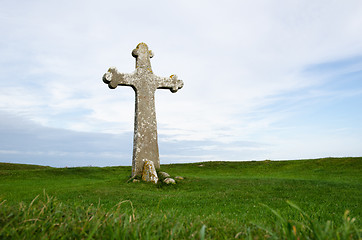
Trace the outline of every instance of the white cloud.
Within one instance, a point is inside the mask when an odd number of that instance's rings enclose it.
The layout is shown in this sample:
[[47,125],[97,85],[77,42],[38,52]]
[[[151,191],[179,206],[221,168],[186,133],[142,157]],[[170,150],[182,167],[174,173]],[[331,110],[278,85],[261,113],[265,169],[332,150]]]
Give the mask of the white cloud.
[[[264,154],[268,151],[278,159],[279,154],[274,145],[283,145],[293,136],[293,132],[284,135],[274,132],[276,139],[269,139],[268,133],[287,128],[293,123],[287,122],[302,112],[308,114],[308,107],[341,95],[345,98],[362,95],[359,88],[336,91],[325,89],[326,83],[340,81],[334,77],[362,70],[358,60],[341,67],[316,73],[309,69],[324,63],[338,62],[362,55],[362,35],[359,29],[362,24],[362,5],[357,1],[320,1],[312,3],[308,1],[280,1],[274,2],[228,1],[184,1],[180,2],[154,1],[119,2],[115,1],[69,1],[58,3],[44,1],[26,2],[5,2],[0,11],[0,30],[5,33],[0,40],[0,79],[0,110],[20,114],[44,126],[87,132],[110,133],[129,133],[133,131],[134,95],[132,88],[120,87],[111,91],[100,79],[108,67],[115,66],[122,72],[133,72],[134,60],[130,53],[138,42],[145,41],[155,53],[152,63],[155,74],[162,76],[177,74],[185,83],[184,88],[175,94],[165,90],[157,90],[156,103],[159,132],[166,141],[212,141],[232,144],[224,150],[225,156],[232,148],[244,152],[235,142],[249,140],[272,145],[258,150]],[[266,157],[249,152],[239,158]],[[292,150],[290,156],[301,156],[300,152]],[[346,145],[345,152],[354,152]]]

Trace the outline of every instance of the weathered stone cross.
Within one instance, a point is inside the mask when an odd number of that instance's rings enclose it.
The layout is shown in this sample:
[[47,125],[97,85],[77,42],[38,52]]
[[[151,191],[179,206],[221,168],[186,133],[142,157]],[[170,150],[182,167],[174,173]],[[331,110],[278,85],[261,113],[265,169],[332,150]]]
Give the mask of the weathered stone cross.
[[168,78],[164,77],[159,77],[153,74],[151,67],[150,58],[152,58],[153,54],[145,43],[140,43],[132,52],[132,56],[136,58],[136,70],[131,74],[127,74],[119,73],[116,68],[109,68],[108,72],[103,75],[103,80],[112,90],[118,86],[130,86],[134,89],[136,97],[135,104],[134,140],[132,167],[132,177],[142,174],[144,160],[152,160],[156,169],[160,169],[159,153],[157,135],[157,126],[155,108],[155,93],[156,89],[170,89],[172,93],[176,92],[183,87],[183,81],[178,79],[176,75],[172,75]]

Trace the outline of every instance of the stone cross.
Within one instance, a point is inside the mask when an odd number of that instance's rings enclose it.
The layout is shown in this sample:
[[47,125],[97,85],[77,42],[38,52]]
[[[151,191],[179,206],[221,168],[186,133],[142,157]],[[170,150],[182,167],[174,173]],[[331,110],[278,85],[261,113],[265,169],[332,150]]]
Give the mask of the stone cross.
[[154,75],[151,66],[150,60],[153,56],[153,54],[145,43],[140,43],[132,52],[132,56],[136,58],[136,70],[131,74],[119,73],[116,68],[109,68],[108,72],[104,74],[103,79],[104,83],[108,84],[109,88],[114,89],[119,85],[122,86],[130,86],[134,89],[136,98],[135,103],[134,141],[133,146],[132,173],[132,177],[142,174],[143,166],[145,160],[152,160],[156,169],[160,169],[159,153],[157,135],[157,126],[155,108],[155,93],[156,89],[170,89],[172,93],[176,92],[183,87],[183,81],[178,79],[176,75],[172,75],[169,77],[161,77]]

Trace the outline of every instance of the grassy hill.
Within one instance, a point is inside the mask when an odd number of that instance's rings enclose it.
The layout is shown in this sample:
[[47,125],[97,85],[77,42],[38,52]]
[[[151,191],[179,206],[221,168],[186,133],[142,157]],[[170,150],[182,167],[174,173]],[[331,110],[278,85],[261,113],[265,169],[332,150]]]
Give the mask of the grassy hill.
[[[244,162],[208,162],[188,164],[176,164],[162,165],[160,169],[174,176],[182,176],[186,178],[175,185],[140,183],[127,183],[132,167],[106,167],[54,168],[40,166],[0,163],[0,209],[4,214],[0,216],[0,238],[13,238],[18,231],[20,238],[42,236],[45,232],[39,230],[44,228],[45,218],[53,213],[45,214],[46,210],[53,209],[70,218],[56,218],[48,220],[51,236],[67,236],[71,238],[97,238],[104,236],[126,239],[163,239],[167,238],[184,239],[195,238],[217,239],[246,238],[252,236],[271,239],[285,236],[306,238],[310,236],[321,239],[350,237],[360,238],[362,190],[362,158],[327,158],[311,160]],[[115,222],[123,222],[122,228],[114,227]],[[63,235],[70,230],[74,231],[74,236]],[[13,224],[8,224],[12,212]],[[355,220],[344,215],[347,211]],[[311,232],[307,229],[316,228]],[[37,199],[31,202],[38,195]]]

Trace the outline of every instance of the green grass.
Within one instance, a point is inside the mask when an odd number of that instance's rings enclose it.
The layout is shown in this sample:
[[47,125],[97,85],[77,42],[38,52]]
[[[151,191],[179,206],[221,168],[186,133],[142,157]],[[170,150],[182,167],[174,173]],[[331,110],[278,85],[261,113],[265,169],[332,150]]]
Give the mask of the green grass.
[[186,178],[175,185],[140,183],[127,183],[131,171],[131,167],[108,167],[58,168],[0,163],[0,239],[18,238],[22,239],[57,238],[61,236],[66,239],[108,238],[123,239],[207,239],[258,238],[276,239],[281,238],[294,239],[360,239],[361,229],[362,158],[327,158],[323,159],[290,161],[234,162],[209,162],[190,164],[178,164],[162,165],[161,169],[174,176],[179,175]]

